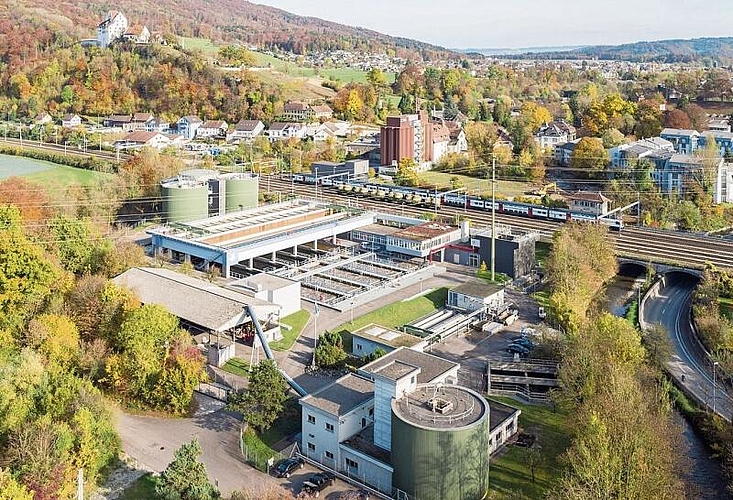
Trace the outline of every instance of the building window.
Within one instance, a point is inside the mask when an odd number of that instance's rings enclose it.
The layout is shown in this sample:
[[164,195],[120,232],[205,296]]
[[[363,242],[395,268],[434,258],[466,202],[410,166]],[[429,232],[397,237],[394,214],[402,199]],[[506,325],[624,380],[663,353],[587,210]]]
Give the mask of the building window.
[[345,461],[347,467],[356,471],[357,469],[358,471],[358,462],[352,460],[348,458],[346,458]]
[[371,408],[369,410],[369,416],[373,416],[374,412],[374,410],[375,409]]
[[474,253],[470,254],[469,255],[469,266],[475,267],[479,267],[479,262],[480,256],[477,254],[472,254]]
[[316,422],[315,416],[309,414],[308,417],[308,423],[313,424],[317,423]]
[[357,350],[362,350],[362,346],[361,344],[357,344],[357,346],[356,344]]
[[333,460],[334,456],[330,451],[326,451],[325,453],[325,457],[328,459]]
[[334,425],[330,423],[326,422],[328,423],[325,423],[325,429],[329,432],[334,432]]
[[316,448],[314,444],[310,442],[308,442],[307,446],[309,451],[314,452],[315,452]]

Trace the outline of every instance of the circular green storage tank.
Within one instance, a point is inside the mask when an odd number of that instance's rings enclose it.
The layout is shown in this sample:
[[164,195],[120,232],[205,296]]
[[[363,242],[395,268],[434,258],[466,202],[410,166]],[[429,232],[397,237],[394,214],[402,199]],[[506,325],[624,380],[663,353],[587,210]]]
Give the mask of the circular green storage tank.
[[259,177],[248,173],[235,173],[231,174],[226,174],[221,177],[225,183],[226,214],[232,212],[248,208],[254,208],[258,206],[259,186]]
[[196,220],[208,217],[208,188],[207,184],[173,181],[162,183],[163,209],[165,217],[168,222],[175,222]]
[[420,385],[414,392],[392,401],[391,451],[394,469],[393,486],[406,494],[408,498],[424,500],[479,500],[487,497],[489,482],[489,404],[477,393],[464,387],[452,385]]

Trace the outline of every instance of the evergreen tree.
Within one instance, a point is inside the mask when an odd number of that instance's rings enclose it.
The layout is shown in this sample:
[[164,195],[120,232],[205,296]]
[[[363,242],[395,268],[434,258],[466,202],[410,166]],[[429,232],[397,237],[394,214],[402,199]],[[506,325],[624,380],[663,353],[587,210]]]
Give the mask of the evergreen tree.
[[204,464],[197,459],[202,452],[199,442],[195,439],[183,445],[175,452],[175,458],[161,475],[156,488],[156,493],[162,500],[210,500],[220,498],[220,492],[209,482]]
[[267,430],[283,411],[284,403],[287,398],[288,387],[283,377],[272,360],[265,360],[251,370],[248,389],[231,395],[228,405],[228,409],[241,413],[247,423],[261,431]]

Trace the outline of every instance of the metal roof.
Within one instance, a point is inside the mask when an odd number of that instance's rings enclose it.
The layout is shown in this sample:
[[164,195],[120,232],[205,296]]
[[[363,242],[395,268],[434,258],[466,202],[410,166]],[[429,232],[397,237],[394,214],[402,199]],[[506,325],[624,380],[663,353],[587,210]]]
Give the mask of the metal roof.
[[260,319],[265,320],[269,314],[276,313],[279,309],[278,305],[209,283],[205,281],[166,269],[158,268],[133,268],[114,278],[114,283],[132,289],[143,303],[160,305],[176,316],[184,320],[210,330],[221,332],[250,320],[244,311],[245,304],[253,306]]

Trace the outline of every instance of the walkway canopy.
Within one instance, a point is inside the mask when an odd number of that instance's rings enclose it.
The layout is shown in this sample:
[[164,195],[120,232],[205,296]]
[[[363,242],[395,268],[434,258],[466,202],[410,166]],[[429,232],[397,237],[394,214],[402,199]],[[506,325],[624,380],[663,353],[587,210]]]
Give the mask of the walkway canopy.
[[251,320],[244,310],[245,305],[252,306],[261,320],[266,321],[270,316],[279,314],[280,306],[264,300],[260,299],[189,276],[166,269],[158,268],[133,268],[112,279],[117,285],[124,286],[134,291],[142,303],[160,305],[181,319],[213,332],[224,332]]

